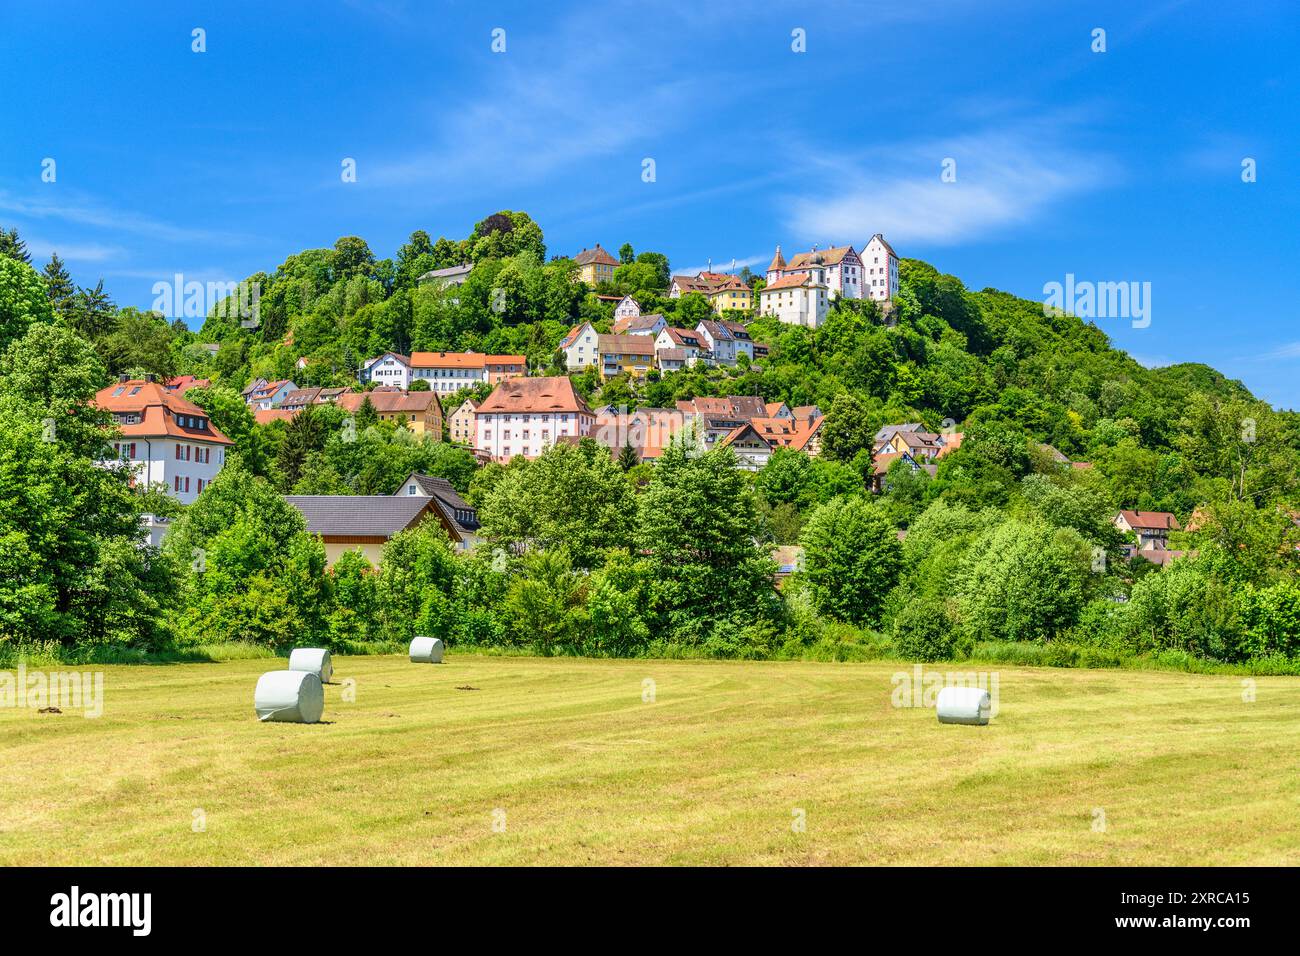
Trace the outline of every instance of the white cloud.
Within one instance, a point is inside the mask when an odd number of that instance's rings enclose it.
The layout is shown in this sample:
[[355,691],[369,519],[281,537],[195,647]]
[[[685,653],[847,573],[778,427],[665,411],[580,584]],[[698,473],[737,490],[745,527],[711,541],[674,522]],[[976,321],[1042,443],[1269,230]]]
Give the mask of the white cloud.
[[61,188],[61,194],[69,198],[57,201],[45,198],[24,198],[0,189],[0,210],[15,216],[36,220],[54,219],[92,228],[101,228],[118,233],[129,233],[167,242],[240,242],[248,238],[229,233],[176,225],[144,215],[110,207],[92,198],[64,193]]
[[[825,242],[864,241],[879,231],[895,242],[954,244],[1032,223],[1066,198],[1102,187],[1117,177],[1117,164],[1080,144],[1067,144],[1068,129],[1051,121],[1016,128],[992,129],[935,141],[898,144],[853,156],[831,156],[816,162],[807,177],[816,180],[817,189],[788,196],[788,226],[801,240]],[[942,163],[950,158],[956,161],[956,181],[941,182]]]
[[1300,358],[1300,341],[1297,341],[1284,344],[1269,352],[1261,357],[1265,359],[1289,359]]
[[72,263],[89,262],[103,262],[117,257],[123,252],[119,247],[94,243],[68,243],[37,238],[30,238],[25,240],[29,252],[34,260],[47,260],[56,252],[62,260]]
[[644,10],[635,13],[639,25],[635,31],[618,30],[609,22],[595,35],[588,13],[561,20],[545,35],[507,33],[507,52],[489,55],[484,35],[483,85],[458,100],[429,102],[430,141],[427,147],[403,156],[374,162],[359,183],[379,187],[440,186],[457,198],[473,192],[490,192],[497,196],[511,187],[557,179],[589,159],[620,156],[625,159],[631,182],[642,175],[641,159],[655,156],[652,146],[697,117],[701,102],[716,108],[736,100],[717,94],[717,77],[698,63],[676,73],[673,79],[648,81],[639,63],[647,48],[662,48],[671,56],[671,21],[644,20]]

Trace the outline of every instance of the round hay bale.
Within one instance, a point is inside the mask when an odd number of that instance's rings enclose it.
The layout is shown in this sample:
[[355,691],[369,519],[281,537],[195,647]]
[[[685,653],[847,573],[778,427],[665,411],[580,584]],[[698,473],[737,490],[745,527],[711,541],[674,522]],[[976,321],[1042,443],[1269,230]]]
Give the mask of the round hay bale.
[[259,721],[270,721],[312,723],[319,722],[323,712],[324,702],[323,686],[318,675],[304,671],[283,670],[264,673],[256,684],[254,704]]
[[975,725],[988,725],[991,703],[989,693],[985,690],[969,687],[945,687],[940,690],[936,703],[936,709],[939,722],[944,723]]
[[444,645],[442,639],[424,636],[416,636],[411,643],[409,650],[410,661],[418,663],[441,663],[443,659]]
[[297,648],[292,651],[289,658],[288,669],[292,671],[303,671],[316,674],[323,684],[329,683],[333,673],[331,656],[329,650],[317,648]]

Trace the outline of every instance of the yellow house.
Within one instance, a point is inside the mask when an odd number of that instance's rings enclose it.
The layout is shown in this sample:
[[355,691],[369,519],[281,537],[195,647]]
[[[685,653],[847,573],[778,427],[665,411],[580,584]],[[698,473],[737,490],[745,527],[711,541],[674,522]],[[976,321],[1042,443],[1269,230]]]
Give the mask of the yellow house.
[[597,347],[602,380],[607,380],[625,372],[636,378],[641,378],[654,366],[655,356],[655,337],[648,335],[627,335],[599,335]]
[[731,276],[735,281],[720,285],[708,293],[710,300],[715,312],[720,314],[727,310],[733,309],[747,311],[751,311],[753,307],[753,293],[749,286]]
[[480,403],[472,399],[466,399],[451,415],[448,420],[450,440],[454,443],[474,447],[476,431],[476,417],[477,409]]
[[614,271],[620,264],[619,260],[605,250],[597,243],[594,249],[584,249],[572,260],[579,266],[578,279],[593,287],[605,282],[612,282]]
[[397,390],[378,389],[370,392],[350,392],[339,397],[338,405],[351,414],[356,414],[368,396],[381,421],[397,421],[410,431],[418,435],[428,435],[436,441],[441,441],[443,420],[441,407],[436,394],[431,391],[421,391],[409,392]]

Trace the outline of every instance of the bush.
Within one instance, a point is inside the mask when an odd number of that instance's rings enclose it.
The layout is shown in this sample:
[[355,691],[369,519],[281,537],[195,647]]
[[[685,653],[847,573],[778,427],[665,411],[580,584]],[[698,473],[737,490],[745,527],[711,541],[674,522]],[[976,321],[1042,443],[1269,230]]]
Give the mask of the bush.
[[956,636],[956,628],[948,613],[945,602],[931,598],[919,598],[905,603],[894,618],[892,632],[895,647],[900,656],[908,660],[930,662],[953,659],[959,642]]

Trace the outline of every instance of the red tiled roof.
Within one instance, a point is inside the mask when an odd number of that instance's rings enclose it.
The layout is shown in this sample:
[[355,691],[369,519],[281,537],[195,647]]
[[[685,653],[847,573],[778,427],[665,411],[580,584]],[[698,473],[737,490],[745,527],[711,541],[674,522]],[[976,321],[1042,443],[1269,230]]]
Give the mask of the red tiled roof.
[[782,276],[762,289],[761,293],[789,288],[796,288],[811,284],[812,280],[810,275],[806,273],[800,273]]
[[1174,514],[1163,512],[1149,512],[1122,510],[1121,515],[1129,526],[1135,529],[1154,530],[1182,530]]
[[[123,437],[160,438],[164,437],[183,438],[215,444],[234,445],[211,421],[207,412],[158,383],[139,380],[129,380],[125,382],[116,382],[96,392],[95,405],[114,415],[135,413],[141,417],[139,422],[119,425]],[[206,428],[181,425],[177,416],[201,419],[207,424]]]
[[526,364],[526,355],[489,355],[473,352],[456,353],[452,352],[413,352],[409,363],[412,368],[484,368],[489,365],[509,364],[522,366]]
[[549,377],[509,379],[500,383],[478,409],[478,414],[513,413],[571,412],[592,415],[591,409],[583,398],[578,394],[567,376],[549,376]]

